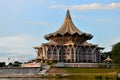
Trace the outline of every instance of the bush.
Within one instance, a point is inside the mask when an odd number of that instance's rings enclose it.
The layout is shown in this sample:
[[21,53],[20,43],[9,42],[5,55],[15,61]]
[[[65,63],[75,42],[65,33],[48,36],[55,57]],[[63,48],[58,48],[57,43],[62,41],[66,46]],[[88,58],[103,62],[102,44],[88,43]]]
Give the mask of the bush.
[[62,75],[58,74],[56,74],[57,79],[58,78],[62,78]]
[[95,76],[95,79],[98,80],[102,80],[102,76]]
[[0,62],[0,67],[5,67],[5,62]]
[[109,80],[111,78],[107,76],[106,75],[105,80]]
[[54,63],[52,62],[47,62],[48,65],[52,65]]

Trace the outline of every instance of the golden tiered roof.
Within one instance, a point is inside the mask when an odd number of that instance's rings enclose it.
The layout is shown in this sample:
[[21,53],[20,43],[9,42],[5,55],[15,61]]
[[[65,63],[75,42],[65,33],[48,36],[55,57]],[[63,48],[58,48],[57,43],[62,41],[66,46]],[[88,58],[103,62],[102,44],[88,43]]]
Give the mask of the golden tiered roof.
[[80,36],[84,36],[89,39],[91,39],[93,36],[90,34],[82,32],[78,29],[76,28],[72,21],[69,10],[67,10],[66,16],[64,21],[62,25],[56,32],[46,35],[45,34],[45,39],[49,40],[51,37],[54,37],[58,35],[63,36],[66,34],[72,35],[76,34]]
[[72,35],[76,33],[80,35],[84,33],[82,32],[76,28],[72,21],[69,11],[68,9],[67,12],[66,17],[62,26],[55,32],[52,34],[55,35],[59,34],[63,35],[67,33],[71,34]]

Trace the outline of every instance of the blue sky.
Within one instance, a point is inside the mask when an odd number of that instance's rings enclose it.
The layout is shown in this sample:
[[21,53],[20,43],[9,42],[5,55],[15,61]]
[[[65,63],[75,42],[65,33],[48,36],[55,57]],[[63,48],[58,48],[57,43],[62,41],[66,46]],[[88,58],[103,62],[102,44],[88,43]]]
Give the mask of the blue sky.
[[90,33],[95,36],[89,42],[93,44],[99,44],[99,46],[105,47],[105,51],[110,51],[113,44],[120,41],[120,14],[120,0],[0,0],[0,61],[4,61],[8,62],[7,58],[11,57],[15,59],[14,60],[26,61],[28,60],[36,57],[36,53],[34,49],[32,48],[35,46],[40,46],[41,43],[45,43],[48,42],[44,39],[44,35],[56,31],[62,24],[64,20],[66,13],[66,11],[69,7],[71,15],[73,21],[77,28],[84,32],[89,33]]

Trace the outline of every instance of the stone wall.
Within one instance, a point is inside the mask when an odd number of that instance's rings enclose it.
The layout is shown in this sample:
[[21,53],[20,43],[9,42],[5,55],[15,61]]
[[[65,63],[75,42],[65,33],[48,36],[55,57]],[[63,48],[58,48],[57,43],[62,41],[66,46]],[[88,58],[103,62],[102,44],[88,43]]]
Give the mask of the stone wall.
[[41,70],[41,68],[39,67],[31,67],[33,68],[29,67],[31,68],[0,68],[0,75],[22,75],[20,74],[31,75],[38,74]]
[[64,63],[64,67],[98,67],[98,63]]

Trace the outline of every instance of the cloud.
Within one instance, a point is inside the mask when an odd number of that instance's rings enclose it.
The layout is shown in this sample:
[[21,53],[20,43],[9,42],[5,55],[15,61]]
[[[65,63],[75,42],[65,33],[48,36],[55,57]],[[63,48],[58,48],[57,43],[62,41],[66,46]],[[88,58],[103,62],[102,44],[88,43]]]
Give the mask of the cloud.
[[112,42],[111,40],[112,45],[110,46],[112,46],[117,43],[120,42],[120,37],[117,37],[113,38]]
[[[34,39],[35,38],[27,35],[14,35],[16,36],[12,36],[0,37],[0,63],[2,61],[6,61],[7,58],[11,56],[15,56],[13,57],[18,56],[24,55],[26,58],[31,59],[28,57],[31,56],[34,58],[35,56],[35,52],[33,48],[32,49],[33,45],[32,42]],[[28,54],[29,56],[27,56]]]
[[59,5],[55,4],[50,7],[51,8],[55,8],[66,9],[68,7],[64,5]]
[[104,51],[107,52],[112,50],[112,46],[117,43],[120,42],[120,37],[117,37],[113,36],[112,39],[107,37],[107,39],[103,40],[100,42],[99,42],[101,47],[102,46],[105,48]]
[[5,55],[4,57],[0,57],[0,62],[5,62],[5,60],[8,65],[8,59]]
[[[113,3],[105,5],[98,3],[93,3],[91,4],[77,5],[73,5],[69,6],[69,9],[72,10],[78,10],[82,11],[89,10],[107,10],[120,9],[120,3]],[[54,4],[56,5],[52,5],[51,8],[55,8],[66,9],[68,7],[64,5],[60,5]]]
[[29,37],[25,35],[16,35],[14,36],[1,37],[0,40],[0,46],[4,47],[4,46],[8,45],[6,46],[11,46],[14,47],[12,46],[19,47],[24,47],[22,43],[27,42],[25,41],[29,40]]
[[44,26],[49,27],[52,25],[47,22],[39,21],[27,21],[27,23],[31,24]]

